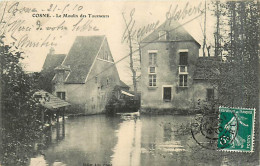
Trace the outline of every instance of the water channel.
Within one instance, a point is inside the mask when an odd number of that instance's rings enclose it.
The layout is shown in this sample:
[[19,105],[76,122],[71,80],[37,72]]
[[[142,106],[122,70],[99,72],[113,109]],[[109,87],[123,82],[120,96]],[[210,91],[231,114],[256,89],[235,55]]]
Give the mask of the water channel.
[[44,143],[45,147],[37,154],[29,160],[29,165],[34,166],[102,166],[149,166],[194,165],[239,165],[240,159],[233,159],[224,155],[216,155],[216,151],[201,148],[193,139],[189,132],[182,133],[176,132],[179,128],[189,124],[192,116],[143,116],[136,118],[108,117],[104,115],[94,115],[92,116],[76,117],[66,119],[64,124],[62,123],[57,124],[49,131],[45,135]]

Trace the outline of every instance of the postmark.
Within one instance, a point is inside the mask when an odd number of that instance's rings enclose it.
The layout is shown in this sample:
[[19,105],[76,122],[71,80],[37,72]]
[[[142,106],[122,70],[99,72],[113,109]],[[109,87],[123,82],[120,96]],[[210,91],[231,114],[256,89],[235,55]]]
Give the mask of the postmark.
[[[227,147],[233,142],[236,137],[237,133],[237,120],[236,116],[234,116],[233,122],[235,125],[232,129],[228,123],[225,131],[219,124],[223,122],[226,122],[225,119],[221,119],[224,117],[220,117],[218,113],[207,113],[209,114],[200,115],[196,115],[191,124],[191,132],[192,136],[196,143],[202,147],[207,149],[214,150],[223,149]],[[222,146],[218,146],[218,141],[220,137],[221,139],[223,143],[223,145]],[[225,142],[222,140],[226,140],[226,142]],[[231,113],[235,115],[234,113],[234,112]],[[229,136],[227,139],[225,138]]]
[[199,114],[194,117],[191,126],[191,133],[193,138],[197,144],[204,148],[213,150],[241,152],[253,152],[254,138],[254,129],[255,109],[237,108],[219,107],[218,113]]
[[234,108],[220,107],[219,110],[219,118],[221,119],[219,125],[218,143],[217,144],[218,149],[225,151],[249,152],[253,152],[254,138],[254,127],[255,113],[255,109],[241,108]]

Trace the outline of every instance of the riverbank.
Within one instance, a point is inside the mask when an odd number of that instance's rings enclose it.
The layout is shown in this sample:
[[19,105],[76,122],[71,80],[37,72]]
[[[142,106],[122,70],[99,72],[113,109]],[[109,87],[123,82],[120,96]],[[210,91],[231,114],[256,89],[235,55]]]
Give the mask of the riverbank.
[[198,109],[191,110],[189,109],[176,109],[172,108],[162,109],[146,108],[141,108],[140,111],[141,114],[152,115],[193,115],[197,114],[202,113],[202,111]]
[[[160,109],[144,108],[146,109],[141,108],[140,110],[140,114],[149,115],[193,115],[202,113],[202,111],[198,109],[191,110],[185,109]],[[84,116],[88,116],[99,115],[106,114],[106,112],[100,112],[98,113],[76,113],[74,114],[70,113],[65,115],[69,117],[69,118],[74,117]],[[116,114],[107,114],[107,115],[111,116],[116,116]]]

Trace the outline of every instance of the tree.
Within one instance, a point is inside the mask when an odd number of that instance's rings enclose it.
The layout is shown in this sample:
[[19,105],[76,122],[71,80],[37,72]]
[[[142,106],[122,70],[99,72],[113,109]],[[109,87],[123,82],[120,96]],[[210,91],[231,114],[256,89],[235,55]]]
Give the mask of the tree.
[[135,97],[137,97],[137,90],[136,83],[137,77],[139,74],[139,73],[141,66],[141,60],[142,56],[141,47],[141,43],[144,37],[145,37],[157,28],[160,22],[159,21],[137,28],[136,27],[134,17],[135,9],[132,9],[130,13],[130,18],[128,21],[126,18],[123,12],[122,14],[123,18],[126,28],[123,34],[122,38],[122,42],[126,42],[128,44],[129,50],[130,65],[130,69],[132,73],[132,77],[134,89]]
[[39,121],[40,117],[40,112],[33,97],[34,92],[37,90],[37,74],[34,73],[30,75],[24,72],[20,62],[23,58],[22,56],[22,52],[20,52],[13,46],[6,45],[1,41],[0,50],[0,64],[1,86],[1,107],[3,122],[1,154],[2,158],[2,164],[7,165],[25,165],[30,155],[24,151],[28,152],[33,150],[33,144],[34,140],[38,138],[40,134],[41,130],[40,128],[41,122]]
[[[222,57],[218,64],[218,71],[219,69],[218,79],[213,82],[218,87],[219,101],[220,105],[229,107],[233,107],[256,108],[256,118],[259,119],[259,55],[258,57],[259,43],[259,2],[251,1],[240,1],[220,2],[215,2],[216,30],[214,35],[215,37],[215,57]],[[252,156],[258,154],[259,144],[257,141],[255,145],[256,152],[251,155]],[[256,129],[254,130],[258,131],[259,121],[256,119]],[[256,132],[256,140],[259,140],[259,132]],[[224,60],[221,55],[226,55]]]
[[129,52],[130,64],[130,68],[133,76],[132,77],[134,89],[134,94],[136,97],[137,93],[136,78],[136,72],[133,65],[133,48],[132,44],[133,40],[132,42],[133,39],[132,38],[131,31],[128,24],[127,23],[126,19],[124,15],[125,14],[122,14],[126,27],[127,34],[129,47]]
[[[220,67],[221,71],[221,78],[223,82],[220,84],[226,84],[221,86],[220,93],[225,94],[226,98],[225,100],[231,99],[232,106],[241,107],[257,107],[258,104],[257,101],[252,101],[258,97],[258,79],[258,56],[257,52],[258,48],[258,31],[257,31],[259,24],[257,19],[258,17],[257,4],[252,1],[248,2],[227,2],[225,5],[225,12],[223,12],[224,16],[228,18],[229,33],[224,37],[226,38],[224,47],[223,51],[227,52],[226,58],[226,62]],[[219,57],[221,49],[217,51]],[[219,42],[217,48],[219,48]]]

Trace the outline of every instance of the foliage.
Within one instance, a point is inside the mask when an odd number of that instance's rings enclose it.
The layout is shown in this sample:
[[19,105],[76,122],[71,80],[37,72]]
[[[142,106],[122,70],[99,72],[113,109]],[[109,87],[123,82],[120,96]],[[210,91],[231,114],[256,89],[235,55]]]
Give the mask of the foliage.
[[3,142],[1,154],[2,158],[2,165],[24,165],[27,161],[29,156],[28,152],[33,149],[33,145],[34,140],[38,138],[39,132],[41,132],[40,127],[41,124],[39,120],[39,110],[37,107],[36,102],[32,97],[34,93],[38,88],[37,83],[38,75],[37,73],[27,74],[24,72],[20,62],[23,58],[21,53],[15,48],[11,46],[2,44],[0,47],[0,60],[1,66],[0,67],[1,74],[1,103],[3,122],[2,140]]
[[[223,2],[217,1],[213,3],[214,14],[216,18],[216,30],[214,34],[215,40],[215,63],[210,63],[211,66],[204,66],[209,71],[211,67],[217,70],[217,74],[212,72],[208,77],[208,79],[216,89],[218,93],[219,104],[224,106],[235,107],[258,107],[258,95],[259,91],[258,86],[259,68],[258,43],[259,33],[258,35],[259,23],[258,18],[259,14],[257,2],[251,1],[239,1]],[[218,79],[210,79],[213,77]]]
[[40,89],[42,89],[46,91],[51,93],[52,91],[52,80],[55,74],[53,70],[47,70],[47,71],[39,73],[39,81],[38,86],[39,84]]
[[228,2],[222,4],[223,8],[221,8],[220,15],[228,20],[227,26],[229,27],[229,32],[224,37],[223,34],[224,43],[222,47],[222,52],[226,52],[226,61],[220,64],[220,80],[222,81],[219,86],[219,91],[222,96],[222,100],[225,104],[230,103],[232,104],[229,106],[244,107],[257,107],[258,103],[255,99],[257,99],[258,95],[258,66],[259,62],[258,55],[258,40],[259,36],[258,31],[259,24],[258,19],[259,13],[257,7],[257,3],[253,1],[249,1],[245,2]]
[[[208,75],[208,79],[218,91],[218,100],[214,103],[201,104],[202,110],[216,110],[217,107],[211,109],[211,107],[215,105],[220,106],[233,107],[256,108],[256,119],[259,119],[259,58],[258,54],[259,46],[259,15],[258,2],[254,1],[234,1],[224,2],[216,1],[214,4],[215,15],[217,21],[215,35],[215,58],[221,58],[216,61],[214,68],[216,68],[219,72],[216,79],[210,79],[213,75]],[[259,143],[256,140],[255,145],[256,153],[252,153],[248,159],[259,159],[258,152]],[[256,121],[255,130],[255,139],[259,140],[259,121]]]

